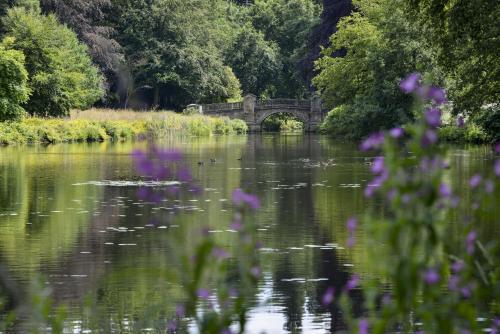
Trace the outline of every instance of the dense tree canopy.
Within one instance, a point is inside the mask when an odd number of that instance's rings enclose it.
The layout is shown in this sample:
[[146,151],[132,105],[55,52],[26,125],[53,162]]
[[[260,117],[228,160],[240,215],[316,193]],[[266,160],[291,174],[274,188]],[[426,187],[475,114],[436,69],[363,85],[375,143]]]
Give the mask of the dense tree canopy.
[[409,17],[422,28],[422,32],[428,37],[428,42],[432,46],[434,54],[448,81],[448,86],[457,112],[477,113],[484,107],[491,109],[491,104],[495,104],[497,111],[500,98],[500,64],[499,60],[500,50],[500,26],[497,21],[500,16],[500,2],[495,0],[472,1],[468,0],[408,0],[413,10]]
[[79,42],[74,32],[59,24],[54,15],[44,16],[33,10],[27,10],[21,7],[17,7],[9,10],[4,22],[7,37],[11,38],[12,48],[22,52],[26,58],[26,66],[29,76],[29,86],[31,90],[31,95],[25,109],[32,115],[53,116],[62,116],[68,114],[70,108],[84,108],[91,105],[102,96],[101,77],[96,69],[92,64],[85,46]]
[[19,118],[25,113],[21,105],[28,100],[29,94],[29,90],[27,85],[28,75],[24,65],[25,61],[24,55],[22,52],[12,49],[13,40],[7,37],[0,45],[0,121],[9,120],[14,120]]
[[[380,0],[375,2],[363,0],[356,1],[357,11],[350,16],[341,20],[338,26],[338,32],[332,36],[330,47],[324,50],[324,56],[317,64],[320,73],[314,80],[315,85],[320,88],[327,107],[340,107],[332,112],[328,122],[339,135],[359,138],[373,131],[405,123],[412,119],[410,112],[411,100],[399,91],[398,83],[406,74],[418,70],[424,73],[430,73],[432,61],[427,56],[417,28],[407,22],[404,13],[405,7],[402,0]],[[330,56],[342,48],[347,52],[344,57]]]

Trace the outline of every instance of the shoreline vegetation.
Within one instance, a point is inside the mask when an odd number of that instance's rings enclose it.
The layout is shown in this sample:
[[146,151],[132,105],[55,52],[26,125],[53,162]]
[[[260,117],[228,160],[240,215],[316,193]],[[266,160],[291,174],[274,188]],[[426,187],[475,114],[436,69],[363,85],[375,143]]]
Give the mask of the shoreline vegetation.
[[72,111],[69,118],[55,118],[51,119],[30,117],[17,121],[6,122],[0,123],[0,145],[44,144],[82,142],[120,141],[149,138],[160,138],[175,134],[204,137],[215,135],[244,134],[248,129],[246,123],[241,120],[233,120],[226,117],[212,117],[200,115],[184,115],[170,111],[148,112],[138,112],[126,110],[91,109],[84,111]]

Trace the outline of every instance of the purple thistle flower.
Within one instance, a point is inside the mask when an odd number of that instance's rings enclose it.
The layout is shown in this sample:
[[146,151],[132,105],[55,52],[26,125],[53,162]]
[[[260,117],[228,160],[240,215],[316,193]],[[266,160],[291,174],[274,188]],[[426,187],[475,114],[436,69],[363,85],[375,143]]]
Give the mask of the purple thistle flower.
[[441,105],[447,102],[446,93],[444,89],[439,87],[431,86],[427,91],[427,98],[434,101],[437,105]]
[[500,160],[496,160],[494,168],[495,174],[498,177],[500,177]]
[[347,283],[346,285],[346,289],[349,291],[350,291],[357,287],[359,282],[359,275],[353,275]]
[[365,319],[361,319],[359,323],[359,334],[368,334],[369,330],[369,324],[367,320]]
[[463,117],[462,116],[458,116],[456,120],[456,123],[457,127],[462,128],[465,126],[465,121]]
[[201,288],[203,289],[198,289],[197,292],[197,296],[202,299],[208,299],[210,296],[210,291],[207,289]]
[[424,115],[426,121],[428,125],[434,128],[439,127],[441,124],[441,110],[437,108],[431,108],[426,111]]
[[256,266],[250,269],[250,273],[253,274],[251,275],[258,279],[261,275],[261,271],[260,267]]
[[460,292],[462,296],[463,297],[467,299],[471,297],[472,293],[471,288],[469,286],[465,286],[460,289]]
[[476,238],[477,238],[477,233],[474,231],[470,231],[466,238],[466,246],[467,252],[470,256],[471,255],[474,253]]
[[357,218],[353,216],[354,217],[349,218],[347,222],[347,228],[350,234],[354,233],[356,230],[358,224],[358,220]]
[[378,133],[374,133],[364,140],[360,147],[361,151],[367,151],[378,148],[384,143],[384,138],[385,140],[384,134],[381,132],[376,132]]
[[177,329],[177,322],[175,321],[169,321],[167,325],[167,330],[170,332],[175,332]]
[[404,93],[408,94],[414,92],[419,86],[419,81],[421,77],[422,76],[418,73],[412,73],[403,80],[400,83],[400,88]]
[[460,260],[458,260],[454,262],[451,267],[453,273],[458,273],[463,269],[465,265],[464,261]]
[[185,309],[184,305],[180,304],[176,306],[176,315],[181,318],[185,317]]
[[232,329],[226,328],[222,330],[220,334],[232,334],[234,333],[230,330]]
[[439,188],[439,193],[441,197],[445,198],[449,198],[452,194],[452,192],[450,186],[444,183],[442,183]]
[[459,277],[456,275],[451,275],[448,282],[448,287],[450,290],[451,291],[457,291],[458,289],[459,281]]
[[229,255],[224,249],[220,248],[214,248],[212,252],[212,255],[216,258],[220,260],[222,260],[226,259],[230,257]]
[[382,304],[384,305],[388,305],[392,302],[392,298],[390,294],[386,293],[386,295],[385,293],[382,299]]
[[372,173],[375,174],[379,174],[385,171],[384,158],[385,157],[376,157],[371,168]]
[[334,296],[334,288],[332,287],[328,287],[328,288],[322,297],[322,302],[323,306],[327,307],[328,306],[333,302]]
[[260,209],[260,202],[257,196],[245,193],[243,190],[238,188],[239,189],[235,189],[232,195],[232,199],[234,203],[235,204],[239,206],[244,205],[242,204],[248,205],[251,209],[256,210]]
[[493,193],[495,186],[494,187],[494,182],[491,180],[487,180],[485,183],[485,189],[486,193],[490,194]]
[[496,153],[500,153],[500,142],[496,144],[495,147],[495,151]]
[[352,248],[355,244],[355,240],[353,236],[349,236],[347,241],[346,245],[348,248]]
[[435,269],[431,268],[427,270],[424,275],[424,281],[429,285],[433,285],[439,282],[440,278],[440,276],[438,272]]
[[184,167],[180,168],[177,175],[180,182],[191,182],[193,179],[190,169],[187,167]]
[[427,130],[426,130],[422,138],[421,143],[423,147],[427,147],[434,144],[438,141],[438,137],[435,131],[430,129],[429,129]]
[[161,150],[163,149],[154,148],[153,151],[154,156],[160,160],[160,161],[167,162],[174,162],[182,160],[183,156],[181,152],[177,150],[173,149]]
[[402,137],[404,134],[404,132],[403,128],[399,127],[398,127],[391,129],[389,133],[391,137],[396,139]]
[[474,188],[478,187],[482,180],[482,176],[478,174],[477,174],[473,176],[472,176],[469,182],[469,184],[471,188]]

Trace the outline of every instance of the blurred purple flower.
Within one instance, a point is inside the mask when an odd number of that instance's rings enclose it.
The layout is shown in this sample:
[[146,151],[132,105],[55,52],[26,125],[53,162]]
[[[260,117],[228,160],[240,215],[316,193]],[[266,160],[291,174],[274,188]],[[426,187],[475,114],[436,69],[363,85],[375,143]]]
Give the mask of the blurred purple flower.
[[437,105],[441,105],[447,102],[446,93],[444,89],[439,87],[431,86],[427,91],[427,98],[434,101]]
[[358,286],[359,280],[359,275],[353,275],[350,279],[346,284],[346,288],[348,291],[352,290]]
[[389,133],[390,133],[390,136],[397,139],[398,138],[402,137],[404,135],[404,131],[403,128],[399,127],[398,127],[391,129]]
[[500,153],[500,142],[496,144],[495,147],[495,151],[496,153]]
[[334,298],[334,288],[332,287],[328,287],[328,288],[322,297],[322,302],[323,306],[327,307],[328,306],[333,302]]
[[499,177],[500,177],[500,160],[497,160],[495,163],[494,169],[495,173],[496,176]]
[[228,252],[227,252],[223,249],[218,247],[213,249],[212,254],[214,257],[220,260],[222,260],[226,259],[230,257]]
[[251,209],[256,210],[260,209],[260,202],[257,196],[245,193],[243,190],[238,188],[239,189],[235,189],[232,195],[232,199],[234,203],[235,204],[239,206],[244,205],[242,204],[248,205]]
[[351,234],[355,232],[358,224],[358,220],[357,218],[353,216],[354,217],[349,218],[347,222],[347,228],[349,232]]
[[392,302],[392,298],[390,294],[386,293],[386,295],[385,293],[382,299],[382,304],[384,305],[388,305]]
[[401,198],[402,203],[404,204],[408,204],[410,203],[412,198],[410,194],[404,194]]
[[250,273],[253,274],[251,275],[258,279],[261,275],[261,271],[260,267],[256,266],[250,269]]
[[175,321],[169,321],[167,325],[167,330],[170,332],[175,332],[177,329],[177,322]]
[[467,299],[471,297],[472,293],[471,288],[469,286],[465,286],[460,289],[460,292],[462,296],[463,297]]
[[452,194],[452,192],[450,187],[448,184],[442,183],[439,188],[439,193],[441,197],[445,198],[449,198]]
[[189,168],[187,167],[184,167],[180,168],[177,174],[179,181],[184,182],[190,182],[193,180],[191,172]]
[[355,243],[354,234],[357,228],[358,222],[358,221],[356,217],[352,217],[348,219],[347,224],[347,228],[349,235],[347,242],[347,246],[348,248],[352,248],[353,247]]
[[182,160],[183,156],[181,152],[179,150],[171,149],[165,149],[167,150],[155,148],[153,150],[153,154],[160,160],[164,162],[174,162]]
[[185,309],[184,305],[180,304],[176,306],[176,315],[181,318],[185,317]]
[[353,236],[349,236],[347,241],[346,245],[348,248],[352,248],[355,244],[355,240]]
[[493,193],[494,189],[495,185],[494,187],[494,182],[491,180],[487,180],[485,183],[485,189],[486,193],[490,194]]
[[384,143],[384,134],[381,132],[376,132],[378,133],[374,133],[364,140],[360,147],[361,151],[367,151],[378,148]]
[[474,253],[476,238],[477,238],[477,233],[474,231],[470,231],[466,238],[466,246],[467,252],[470,256],[471,255]]
[[474,174],[476,175],[472,176],[469,182],[469,184],[471,188],[475,188],[478,187],[482,180],[482,176],[478,174]]
[[369,183],[369,186],[366,187],[364,191],[364,196],[368,198],[372,197],[374,195],[376,188],[377,187],[372,186],[371,187]]
[[365,319],[361,319],[359,323],[359,334],[368,334],[369,332],[369,324],[367,320]]
[[433,285],[439,282],[440,278],[440,276],[438,272],[435,269],[431,268],[427,270],[424,275],[424,281],[429,285]]
[[403,80],[400,83],[400,88],[404,93],[408,94],[414,92],[419,86],[419,81],[421,77],[422,76],[418,73],[412,73]]
[[203,289],[198,289],[197,292],[197,296],[202,299],[208,299],[210,296],[210,291],[207,289],[201,288]]
[[457,291],[458,289],[459,281],[459,277],[456,275],[451,275],[448,282],[448,287],[450,290],[451,291]]
[[371,169],[372,173],[375,174],[379,174],[385,171],[384,158],[385,157],[376,157],[373,162]]
[[222,334],[232,334],[234,333],[230,330],[232,329],[226,328],[224,329],[219,333]]
[[465,126],[465,121],[463,117],[462,116],[458,116],[456,120],[456,123],[457,127],[462,128]]
[[465,266],[465,265],[464,261],[460,260],[458,260],[454,262],[451,267],[453,273],[459,273]]
[[438,141],[438,137],[435,131],[430,129],[429,129],[427,130],[426,130],[422,138],[421,143],[423,147],[427,147],[434,144]]
[[391,201],[396,197],[398,193],[396,189],[392,189],[388,192],[387,197],[389,201]]
[[437,108],[431,108],[426,111],[424,115],[426,121],[428,125],[434,128],[439,127],[441,124],[441,110]]

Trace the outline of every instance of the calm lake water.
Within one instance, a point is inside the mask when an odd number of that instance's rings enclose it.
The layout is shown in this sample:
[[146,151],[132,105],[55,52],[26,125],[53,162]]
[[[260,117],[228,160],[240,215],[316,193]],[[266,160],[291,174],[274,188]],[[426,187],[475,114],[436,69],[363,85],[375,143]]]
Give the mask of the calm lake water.
[[[134,148],[146,148],[146,143],[106,143],[0,148],[0,260],[7,265],[18,280],[26,284],[41,272],[56,301],[68,307],[68,328],[76,332],[96,326],[110,332],[165,329],[165,318],[171,316],[181,296],[178,274],[180,248],[190,249],[194,242],[189,236],[190,230],[208,225],[218,241],[230,248],[239,246],[229,228],[232,211],[230,201],[232,190],[239,187],[260,197],[264,206],[256,215],[264,248],[260,251],[263,274],[250,316],[249,333],[326,333],[343,327],[338,309],[321,307],[321,297],[327,286],[342,287],[353,272],[365,276],[379,275],[367,261],[368,248],[361,228],[354,249],[344,249],[348,237],[344,221],[353,214],[362,214],[370,208],[383,214],[382,205],[363,199],[363,188],[370,176],[366,153],[359,152],[354,144],[339,143],[317,135],[283,135],[265,134],[250,136],[172,139],[159,142],[159,146],[179,148],[184,151],[197,181],[205,190],[201,196],[189,201],[145,203],[137,199],[136,175],[130,153]],[[493,155],[489,146],[453,147],[447,156],[452,166],[445,177],[468,199],[468,179],[474,172],[484,172],[491,166]],[[500,209],[489,213],[479,228],[480,236],[487,239],[498,236],[498,226],[491,217],[499,217]],[[96,320],[92,323],[81,322],[83,313]],[[450,238],[459,227],[450,222]],[[353,291],[352,298],[359,299],[360,291]]]

